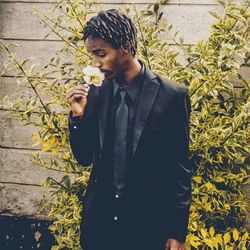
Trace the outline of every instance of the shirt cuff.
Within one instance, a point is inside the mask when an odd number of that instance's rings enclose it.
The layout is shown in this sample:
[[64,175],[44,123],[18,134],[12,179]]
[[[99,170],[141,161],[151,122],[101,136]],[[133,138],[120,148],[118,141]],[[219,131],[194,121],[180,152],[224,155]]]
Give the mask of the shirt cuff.
[[72,111],[70,111],[69,118],[69,128],[72,130],[77,130],[80,124],[82,124],[83,120],[84,122],[84,117],[80,118],[82,117],[73,117]]

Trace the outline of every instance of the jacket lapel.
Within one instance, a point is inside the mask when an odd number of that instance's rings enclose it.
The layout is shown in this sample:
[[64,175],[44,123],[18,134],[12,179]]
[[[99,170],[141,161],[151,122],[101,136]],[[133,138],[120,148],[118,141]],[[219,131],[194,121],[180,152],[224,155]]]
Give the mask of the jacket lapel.
[[158,77],[157,76],[146,68],[145,73],[143,85],[140,96],[136,112],[136,116],[135,121],[133,135],[133,157],[134,155],[144,127],[150,112],[159,89],[159,82],[154,79]]
[[[146,68],[145,73],[143,85],[140,96],[137,108],[135,121],[133,135],[133,156],[134,156],[138,143],[144,127],[149,114],[159,89],[159,82],[154,79],[158,77]],[[98,124],[99,122],[99,131],[101,151],[102,152],[103,145],[106,126],[107,120],[107,113],[110,94],[109,87],[112,82],[107,80],[103,82],[102,86],[100,87],[99,98],[99,110],[100,114],[98,115],[99,119]]]

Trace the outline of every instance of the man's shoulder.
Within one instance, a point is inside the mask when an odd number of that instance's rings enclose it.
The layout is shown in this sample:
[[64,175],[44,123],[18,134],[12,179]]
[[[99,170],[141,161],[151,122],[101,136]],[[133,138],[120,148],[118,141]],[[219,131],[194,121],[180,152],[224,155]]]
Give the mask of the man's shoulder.
[[177,83],[167,78],[160,75],[146,67],[145,68],[145,77],[148,78],[149,78],[155,82],[156,81],[160,86],[160,91],[162,91],[167,94],[170,95],[176,96],[181,95],[185,93],[188,93],[188,88],[185,86]]
[[167,78],[160,76],[156,74],[161,87],[161,91],[162,91],[169,95],[178,96],[183,94],[188,93],[188,88],[185,86],[177,83]]

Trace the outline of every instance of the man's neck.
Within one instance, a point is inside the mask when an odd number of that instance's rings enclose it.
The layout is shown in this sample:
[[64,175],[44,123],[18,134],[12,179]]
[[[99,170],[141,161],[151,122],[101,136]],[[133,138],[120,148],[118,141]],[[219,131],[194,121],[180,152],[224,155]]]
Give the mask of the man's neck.
[[117,77],[118,82],[123,82],[121,83],[126,84],[132,81],[140,72],[142,67],[138,60],[135,58],[132,59],[125,67],[124,71],[118,76]]

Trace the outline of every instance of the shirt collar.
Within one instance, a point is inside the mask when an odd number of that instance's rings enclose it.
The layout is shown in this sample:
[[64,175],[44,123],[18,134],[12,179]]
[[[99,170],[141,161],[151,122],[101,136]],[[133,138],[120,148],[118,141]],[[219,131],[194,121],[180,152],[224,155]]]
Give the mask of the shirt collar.
[[[145,68],[144,64],[140,61],[139,62],[141,65],[142,66],[140,71],[138,75],[132,79],[127,83],[124,85],[122,86],[124,86],[127,93],[133,101],[135,101],[141,85],[143,81],[144,71],[145,73]],[[119,82],[115,77],[112,81],[113,81],[113,96],[115,96],[119,88],[122,84],[120,80]]]

